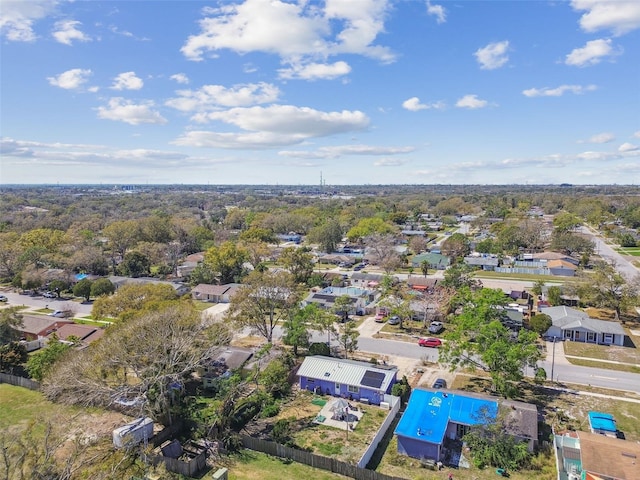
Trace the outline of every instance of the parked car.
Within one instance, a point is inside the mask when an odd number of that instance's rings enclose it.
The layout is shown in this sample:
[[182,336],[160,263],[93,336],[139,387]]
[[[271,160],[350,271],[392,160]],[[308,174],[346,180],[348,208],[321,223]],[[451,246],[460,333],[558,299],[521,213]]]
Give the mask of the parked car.
[[8,298],[5,296],[4,295],[0,295],[0,302],[8,302]]
[[379,323],[383,323],[384,322],[386,317],[384,313],[377,313],[375,317],[375,322]]
[[400,324],[400,320],[399,316],[395,315],[391,317],[390,317],[387,323],[390,325],[398,325]]
[[444,328],[444,326],[442,322],[434,321],[433,323],[432,321],[428,329],[429,332],[435,334],[440,333]]
[[56,294],[54,292],[48,291],[43,294],[43,297],[48,298],[56,298]]
[[437,378],[439,379],[436,379],[432,386],[432,388],[437,389],[446,388],[447,386],[447,381],[441,378]]
[[57,318],[62,318],[66,316],[67,312],[59,310],[55,310],[55,311],[49,313],[48,316],[59,317]]
[[442,345],[442,341],[440,339],[432,337],[429,337],[425,338],[420,338],[418,341],[418,345],[422,347],[430,347],[434,348],[438,347]]

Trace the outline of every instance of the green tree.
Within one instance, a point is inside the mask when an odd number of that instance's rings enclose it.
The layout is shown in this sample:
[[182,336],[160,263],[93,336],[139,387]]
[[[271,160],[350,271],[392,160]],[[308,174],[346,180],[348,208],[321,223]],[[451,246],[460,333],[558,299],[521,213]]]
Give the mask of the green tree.
[[295,282],[300,283],[307,283],[313,272],[314,265],[313,260],[313,256],[310,249],[303,247],[299,248],[295,247],[288,247],[282,250],[280,257],[280,261],[287,270],[293,275]]
[[216,281],[216,274],[207,264],[203,263],[199,263],[189,275],[189,281],[190,285],[195,286],[201,284],[214,284]]
[[516,471],[529,465],[531,458],[527,444],[509,433],[514,430],[516,419],[510,417],[508,413],[499,413],[497,419],[492,418],[486,411],[486,419],[480,419],[479,423],[471,427],[469,431],[463,438],[469,447],[474,465],[480,469],[488,466],[504,468],[508,470]]
[[126,276],[134,277],[135,278],[149,275],[150,271],[151,263],[150,259],[142,253],[137,251],[133,251],[126,253],[122,262],[119,267],[122,273]]
[[243,265],[248,257],[248,252],[242,247],[230,241],[226,241],[219,246],[212,247],[206,251],[204,258],[204,263],[215,273],[220,284],[225,284],[239,281],[245,271]]
[[550,328],[552,324],[552,320],[550,316],[545,314],[537,314],[530,317],[529,324],[532,330],[542,336]]
[[562,291],[561,287],[555,285],[548,287],[546,297],[548,302],[553,306],[557,306],[561,304],[561,299]]
[[104,296],[112,294],[115,292],[115,287],[111,281],[107,278],[99,278],[92,283],[90,292],[91,296],[96,297]]
[[445,337],[448,341],[442,346],[440,360],[454,369],[459,366],[479,367],[488,372],[492,378],[494,390],[505,396],[513,396],[516,392],[514,385],[523,378],[523,371],[526,366],[534,367],[541,356],[535,344],[537,336],[534,332],[521,330],[514,340],[511,332],[500,323],[504,316],[504,309],[507,299],[501,289],[483,289],[474,292],[464,287],[458,294],[457,303],[462,306],[462,313],[454,318]]
[[454,233],[444,240],[441,245],[441,250],[442,254],[451,257],[456,263],[462,258],[470,253],[470,243],[468,238],[463,233]]
[[11,342],[11,343],[0,345],[0,371],[11,373],[15,367],[22,365],[28,358],[26,347],[20,343],[16,342]]
[[49,338],[47,346],[31,355],[27,361],[26,368],[30,376],[37,381],[42,381],[45,377],[52,369],[57,361],[59,361],[70,348],[71,346],[60,341],[55,333]]
[[406,376],[407,375],[403,375],[402,379],[393,385],[391,393],[392,395],[400,397],[402,402],[404,403],[408,402],[412,389],[410,384]]
[[554,229],[556,232],[563,233],[571,232],[572,231],[583,223],[581,219],[575,215],[571,213],[567,212],[561,212],[554,216],[553,223]]
[[618,241],[621,247],[633,247],[637,246],[637,242],[634,236],[630,233],[624,233],[618,236]]
[[87,303],[90,299],[92,286],[92,282],[88,278],[84,278],[74,285],[73,290],[73,294],[78,297],[83,297]]
[[271,229],[252,226],[248,229],[242,232],[239,237],[241,241],[259,241],[265,243],[273,243],[276,241],[276,237],[274,233]]
[[310,335],[309,330],[310,326],[309,325],[308,310],[304,307],[295,312],[295,313],[284,321],[284,330],[283,343],[286,345],[292,346],[294,355],[297,356],[299,347],[306,348],[309,346],[309,341]]
[[15,307],[11,307],[7,308],[0,309],[0,345],[4,345],[16,341],[20,339],[20,333],[18,329],[23,326],[23,316],[19,313],[19,309]]
[[342,238],[343,230],[340,224],[337,220],[332,219],[319,226],[313,228],[309,233],[307,237],[310,242],[319,244],[321,251],[328,253],[334,252]]
[[61,293],[69,288],[69,282],[67,282],[63,280],[57,279],[53,279],[49,284],[49,288],[51,291],[56,293],[57,298],[61,298]]
[[458,263],[447,269],[444,273],[444,278],[441,284],[442,286],[449,287],[456,289],[461,289],[467,287],[473,289],[479,288],[482,285],[480,281],[473,277],[475,270],[475,268],[464,263]]
[[341,346],[345,353],[345,358],[348,358],[350,353],[352,353],[358,349],[358,344],[357,340],[359,336],[359,332],[355,326],[353,322],[347,321],[342,324],[340,329],[339,336],[339,342]]
[[92,316],[99,319],[109,317],[123,320],[129,318],[138,312],[177,300],[177,295],[175,290],[171,285],[165,284],[127,284],[122,286],[112,296],[104,296],[97,298],[94,302],[92,310]]
[[347,238],[351,241],[359,241],[374,234],[389,234],[394,232],[394,227],[378,217],[374,217],[370,218],[365,218],[360,220],[357,225],[351,228],[347,233]]
[[124,258],[125,254],[139,241],[140,231],[140,227],[138,222],[133,220],[114,221],[103,229],[102,233],[107,238],[111,251],[112,261],[114,268],[114,275],[115,273],[116,257]]
[[268,270],[264,272],[254,271],[247,276],[244,283],[233,296],[226,317],[239,328],[248,327],[265,338],[267,342],[272,343],[274,329],[277,324],[291,317],[298,303],[300,295],[292,276],[289,272],[283,271],[272,272]]
[[294,365],[293,359],[288,354],[283,354],[269,362],[260,375],[260,383],[269,394],[276,398],[281,398],[290,393],[291,386],[288,380]]
[[533,285],[532,289],[532,293],[537,296],[543,295],[542,294],[543,290],[545,286],[545,281],[543,280],[537,280]]
[[343,322],[348,321],[348,316],[353,308],[353,299],[349,295],[345,294],[336,298],[331,309],[332,313],[338,316]]

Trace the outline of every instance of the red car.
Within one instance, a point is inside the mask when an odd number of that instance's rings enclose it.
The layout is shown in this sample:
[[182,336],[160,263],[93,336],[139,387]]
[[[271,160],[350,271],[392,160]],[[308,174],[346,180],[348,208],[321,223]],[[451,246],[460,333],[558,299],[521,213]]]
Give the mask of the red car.
[[428,338],[420,338],[418,341],[418,345],[424,347],[438,347],[442,345],[442,341],[441,340],[437,338],[430,337]]

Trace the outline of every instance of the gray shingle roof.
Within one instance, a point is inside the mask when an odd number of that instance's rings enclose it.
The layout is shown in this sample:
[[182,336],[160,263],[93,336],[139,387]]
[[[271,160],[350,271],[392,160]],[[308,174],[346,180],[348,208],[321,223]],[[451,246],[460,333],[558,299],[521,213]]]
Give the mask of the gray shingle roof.
[[582,328],[596,332],[620,335],[625,335],[624,330],[619,323],[615,322],[600,320],[589,317],[587,313],[582,311],[564,306],[557,306],[543,309],[542,313],[545,313],[551,317],[553,326],[563,329],[571,329]]

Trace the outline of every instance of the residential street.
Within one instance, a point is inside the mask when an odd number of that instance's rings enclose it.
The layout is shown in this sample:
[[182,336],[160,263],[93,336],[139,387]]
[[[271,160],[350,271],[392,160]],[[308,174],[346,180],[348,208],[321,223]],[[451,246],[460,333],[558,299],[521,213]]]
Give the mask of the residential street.
[[596,253],[606,260],[615,262],[616,268],[628,281],[640,274],[640,270],[609,246],[600,234],[590,227],[582,226],[579,229],[580,233],[590,236],[595,245]]

